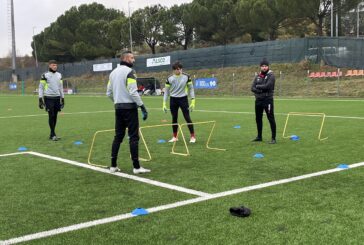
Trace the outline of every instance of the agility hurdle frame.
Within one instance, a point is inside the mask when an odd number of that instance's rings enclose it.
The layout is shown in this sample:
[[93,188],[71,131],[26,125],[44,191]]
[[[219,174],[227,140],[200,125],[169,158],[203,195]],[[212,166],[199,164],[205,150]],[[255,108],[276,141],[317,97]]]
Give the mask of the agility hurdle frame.
[[163,127],[168,126],[172,126],[177,125],[178,127],[178,129],[182,136],[183,141],[186,151],[186,153],[180,153],[175,151],[175,146],[176,148],[177,141],[174,142],[172,147],[171,154],[179,155],[184,156],[188,156],[190,155],[188,147],[186,142],[185,137],[181,128],[179,124],[161,124],[159,125],[155,125],[140,127],[139,130],[140,136],[146,149],[148,155],[148,159],[140,158],[140,160],[145,161],[151,161],[152,159],[149,149],[146,142],[143,134],[142,129],[150,128]]
[[321,138],[321,136],[325,120],[326,116],[325,113],[319,113],[301,112],[289,112],[287,115],[287,116],[283,132],[283,135],[282,133],[283,138],[288,138],[291,136],[285,136],[286,129],[288,124],[289,118],[291,115],[304,116],[322,116],[322,120],[318,137],[318,140],[322,141],[328,139],[328,137],[324,138]]
[[107,168],[107,166],[95,164],[93,163],[91,163],[92,150],[93,150],[94,145],[97,134],[107,132],[115,131],[115,129],[111,129],[107,130],[104,130],[96,131],[94,134],[92,142],[90,148],[88,156],[88,164],[99,167],[103,168]]
[[[141,138],[148,155],[148,158],[143,158],[139,157],[140,162],[141,161],[151,161],[152,159],[150,152],[143,134],[142,129],[148,128],[152,128],[177,125],[182,136],[183,141],[186,151],[186,153],[180,153],[175,151],[176,143],[178,142],[174,142],[172,148],[171,154],[179,155],[184,156],[188,156],[190,155],[189,151],[183,132],[180,127],[179,124],[161,124],[159,125],[155,125],[140,127],[139,130],[140,136]],[[96,138],[96,136],[100,133],[115,131],[115,129],[109,129],[107,130],[102,130],[95,132],[91,145],[88,156],[88,164],[99,167],[106,168],[108,168],[107,167],[103,165],[99,165],[91,162],[91,158]]]
[[[184,126],[192,125],[207,124],[212,124],[212,127],[206,143],[206,148],[210,150],[226,151],[226,149],[216,148],[208,146],[210,142],[216,125],[216,121],[207,121],[205,122],[186,123],[182,124],[165,124],[155,125],[140,127],[139,130],[140,137],[143,143],[147,153],[148,157],[149,158],[143,158],[139,157],[140,162],[141,161],[151,161],[152,159],[149,149],[143,134],[143,129],[152,128],[163,127],[177,125],[178,127],[178,131],[182,137],[183,142],[186,150],[186,153],[176,152],[175,149],[177,142],[178,141],[174,142],[172,147],[171,154],[183,156],[189,156],[190,154],[189,150],[182,128]],[[91,162],[91,158],[96,138],[97,134],[107,132],[115,131],[115,129],[110,129],[106,130],[102,130],[95,132],[90,148],[88,156],[88,164],[99,167],[106,168],[107,168],[107,166],[95,164]]]
[[214,131],[214,129],[216,125],[216,121],[207,121],[205,122],[201,122],[189,123],[185,123],[180,125],[181,130],[183,133],[182,127],[184,126],[193,125],[208,124],[212,124],[212,127],[206,143],[206,148],[210,150],[225,151],[227,150],[225,149],[210,147],[209,144]]

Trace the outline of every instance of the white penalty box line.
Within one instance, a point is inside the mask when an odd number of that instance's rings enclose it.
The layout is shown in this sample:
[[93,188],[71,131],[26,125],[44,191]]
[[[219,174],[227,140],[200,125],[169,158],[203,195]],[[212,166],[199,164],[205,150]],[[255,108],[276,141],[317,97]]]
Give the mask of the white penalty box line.
[[[209,195],[186,200],[164,205],[153,207],[146,209],[149,213],[153,213],[161,211],[197,203],[205,201],[233,195],[241,193],[250,191],[257,190],[269,187],[302,180],[333,173],[343,171],[348,169],[336,168],[303,175],[279,180],[246,187],[241,188]],[[92,227],[99,225],[115,222],[132,218],[137,216],[130,213],[123,214],[110,217],[77,224],[73,225],[50,230],[27,235],[2,241],[0,243],[2,245],[14,244],[43,238],[57,235],[69,232]],[[349,169],[364,166],[364,162],[349,165]],[[93,169],[93,167],[89,167],[87,168]]]
[[48,159],[65,163],[84,168],[100,172],[107,174],[116,176],[136,181],[168,189],[185,193],[203,197],[204,196],[208,196],[211,194],[187,188],[174,185],[153,180],[141,177],[120,172],[111,173],[108,169],[102,168],[84,163],[79,162],[58,157],[52,156],[37,152],[29,151],[24,152],[19,152],[7,154],[0,155],[0,157],[5,157],[17,155],[22,155],[26,154],[35,156]]

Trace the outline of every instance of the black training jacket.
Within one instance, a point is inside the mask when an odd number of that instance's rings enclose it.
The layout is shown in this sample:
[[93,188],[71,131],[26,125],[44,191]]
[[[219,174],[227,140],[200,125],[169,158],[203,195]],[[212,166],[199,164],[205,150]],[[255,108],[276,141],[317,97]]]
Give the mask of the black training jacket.
[[256,76],[252,84],[251,89],[251,90],[254,94],[257,100],[262,99],[273,98],[274,93],[275,81],[275,77],[272,71],[270,70],[269,70],[266,75],[265,75],[261,73]]

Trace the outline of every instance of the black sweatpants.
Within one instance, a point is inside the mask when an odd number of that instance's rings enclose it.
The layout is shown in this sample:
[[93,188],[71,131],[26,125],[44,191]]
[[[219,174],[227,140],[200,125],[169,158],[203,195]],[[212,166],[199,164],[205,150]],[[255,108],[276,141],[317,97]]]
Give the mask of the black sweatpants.
[[263,114],[264,110],[266,114],[269,121],[272,135],[272,139],[276,139],[276,124],[274,114],[274,107],[273,98],[263,98],[265,99],[260,99],[255,101],[255,110],[257,129],[258,133],[257,137],[262,139],[263,121],[262,123]]
[[59,111],[61,111],[61,107],[60,98],[59,96],[55,97],[49,97],[45,96],[44,98],[45,108],[48,113],[49,118],[48,119],[50,130],[50,138],[53,138],[51,137],[56,136],[55,130],[57,122],[57,116]]
[[[178,120],[178,109],[181,108],[184,117],[186,122],[188,123],[192,123],[189,110],[188,97],[186,96],[184,97],[170,97],[170,109],[172,116],[172,122],[173,124],[177,124]],[[188,124],[188,127],[191,135],[195,134],[194,133],[194,129],[193,124]],[[173,134],[177,136],[178,126],[179,125],[174,125],[172,126],[173,130]]]
[[125,136],[126,128],[128,128],[129,143],[130,149],[131,159],[133,163],[134,168],[138,169],[140,168],[138,147],[139,145],[139,128],[138,109],[115,109],[115,136],[112,144],[111,163],[112,168],[117,166],[117,159],[120,146]]

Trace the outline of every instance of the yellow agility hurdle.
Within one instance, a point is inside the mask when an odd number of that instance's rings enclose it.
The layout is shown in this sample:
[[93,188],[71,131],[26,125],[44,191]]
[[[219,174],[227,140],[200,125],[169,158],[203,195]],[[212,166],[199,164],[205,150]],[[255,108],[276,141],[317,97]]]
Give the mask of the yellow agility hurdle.
[[[208,139],[206,143],[206,148],[210,150],[226,151],[226,149],[225,149],[210,147],[209,144],[214,131],[214,129],[216,125],[216,121],[207,121],[205,122],[186,123],[182,124],[180,126],[181,129],[183,126],[193,125],[206,124],[212,124],[212,126]],[[182,132],[182,129],[181,130]]]
[[[107,130],[102,130],[95,132],[91,145],[88,156],[88,164],[95,166],[105,168],[109,168],[105,166],[104,165],[100,165],[92,163],[91,160],[93,150],[95,141],[96,139],[97,134],[107,132],[115,131],[115,129],[111,129]],[[148,161],[148,160],[143,158],[139,158],[139,160],[144,161]],[[143,141],[144,143],[145,145],[145,141]],[[145,147],[147,147],[146,144]],[[149,155],[149,150],[148,153]]]
[[326,113],[317,113],[293,112],[289,112],[287,115],[287,116],[283,132],[283,138],[288,138],[291,136],[285,136],[286,129],[288,124],[289,118],[291,115],[304,116],[322,116],[322,120],[320,129],[318,137],[318,140],[322,141],[328,139],[328,137],[324,138],[321,138],[321,136],[325,120],[326,115],[324,114]]
[[[139,157],[140,162],[141,161],[151,161],[152,159],[150,152],[143,134],[142,129],[160,127],[177,125],[175,124],[163,124],[159,125],[156,125],[140,127],[139,130],[140,136],[141,138],[148,155],[148,158],[143,158]],[[91,162],[92,152],[93,154],[94,145],[96,140],[96,136],[100,133],[115,131],[115,129],[110,129],[106,130],[102,130],[95,132],[91,145],[88,156],[88,164],[99,167],[106,168],[108,168],[105,166],[96,164]],[[179,153],[175,151],[176,143],[178,142],[174,142],[171,153],[177,155],[186,156],[190,155],[189,150],[187,146],[183,132],[179,126],[179,130],[182,136],[183,141],[186,151],[186,153]]]
[[115,129],[111,129],[107,130],[103,130],[95,132],[91,145],[88,156],[88,164],[99,167],[106,168],[107,168],[106,166],[94,164],[95,163],[91,163],[91,158],[94,145],[97,134],[105,132],[108,132],[115,131]]
[[[185,153],[177,152],[176,153],[175,149],[177,142],[178,141],[174,142],[172,147],[171,154],[179,155],[184,156],[189,156],[190,154],[188,146],[186,142],[186,139],[183,132],[182,127],[191,124],[195,125],[202,124],[212,124],[212,126],[208,139],[206,143],[206,148],[212,150],[226,151],[226,149],[216,148],[208,146],[210,142],[216,125],[216,121],[207,121],[205,122],[200,122],[180,124],[165,124],[155,125],[140,127],[139,130],[140,137],[143,143],[147,153],[148,157],[149,158],[143,158],[139,157],[140,162],[141,161],[151,161],[152,157],[148,147],[147,143],[143,134],[143,129],[152,128],[163,127],[177,125],[179,134],[182,136],[182,140],[186,151]],[[108,130],[102,130],[95,132],[91,145],[88,156],[88,164],[99,167],[107,168],[106,166],[95,164],[91,162],[91,159],[96,139],[96,136],[100,133],[115,131],[115,129],[110,129]]]
[[171,154],[174,154],[184,156],[190,156],[189,151],[183,132],[178,124],[163,124],[159,125],[155,125],[140,127],[139,129],[140,135],[146,150],[148,155],[148,159],[140,158],[140,160],[145,161],[151,161],[152,159],[149,149],[146,142],[143,134],[142,129],[151,128],[161,127],[177,125],[181,134],[186,151],[186,153],[179,153],[175,151],[175,147],[177,142],[174,142],[172,147]]

